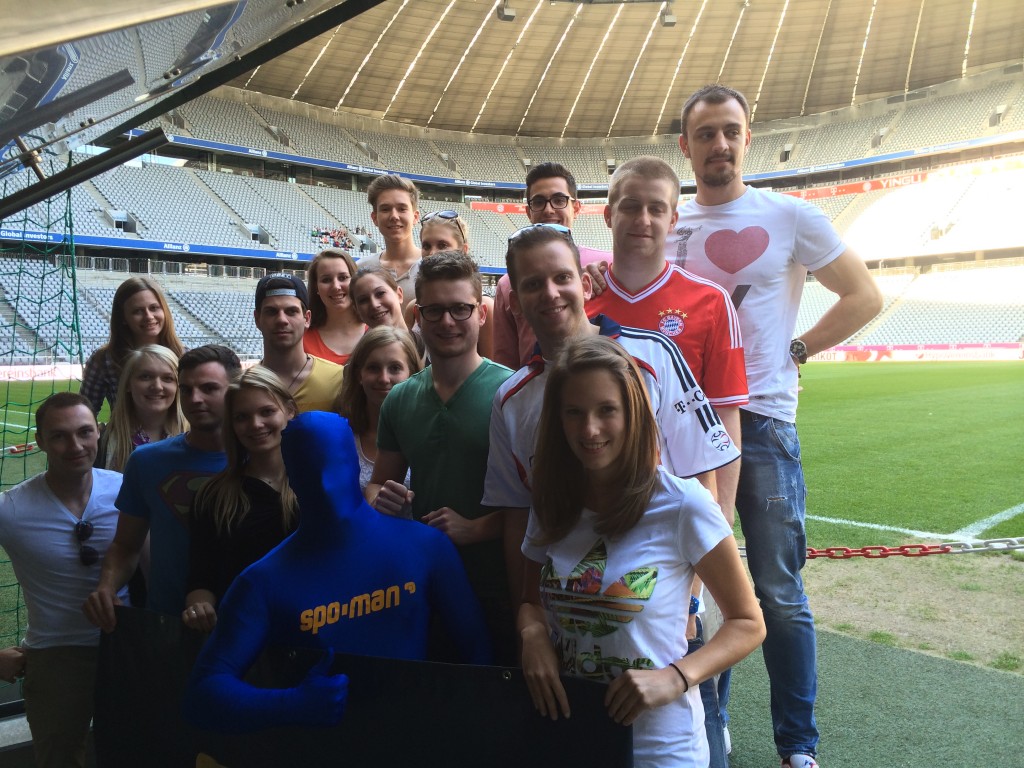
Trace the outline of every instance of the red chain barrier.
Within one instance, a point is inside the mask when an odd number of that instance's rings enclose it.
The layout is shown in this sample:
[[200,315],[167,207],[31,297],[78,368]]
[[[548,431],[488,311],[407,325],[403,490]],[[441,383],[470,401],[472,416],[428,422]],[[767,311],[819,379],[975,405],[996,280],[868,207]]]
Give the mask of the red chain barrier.
[[[892,556],[919,557],[940,554],[960,554],[980,552],[1003,552],[1011,550],[1024,550],[1024,538],[1002,538],[982,541],[963,542],[952,542],[937,544],[908,544],[892,547],[877,545],[854,548],[834,546],[821,549],[807,547],[807,559],[816,559],[820,558],[842,560],[863,557],[869,559],[884,559]],[[745,547],[739,547],[741,556],[746,556]]]
[[886,558],[892,556],[919,557],[935,554],[945,554],[952,551],[951,546],[947,545],[908,544],[895,547],[878,546],[867,546],[856,549],[845,547],[830,547],[822,549],[807,548],[807,559],[825,558],[834,559],[851,559],[857,557],[876,559]]

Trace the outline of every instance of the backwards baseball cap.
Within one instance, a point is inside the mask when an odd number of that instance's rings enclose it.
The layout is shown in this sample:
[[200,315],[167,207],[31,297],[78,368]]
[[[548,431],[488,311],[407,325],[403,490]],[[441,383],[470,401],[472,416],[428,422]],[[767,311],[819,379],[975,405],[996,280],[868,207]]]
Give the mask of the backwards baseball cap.
[[255,301],[255,308],[258,312],[264,299],[269,296],[292,296],[299,299],[304,308],[308,308],[308,298],[307,289],[303,281],[294,275],[282,273],[272,273],[261,278],[256,288]]

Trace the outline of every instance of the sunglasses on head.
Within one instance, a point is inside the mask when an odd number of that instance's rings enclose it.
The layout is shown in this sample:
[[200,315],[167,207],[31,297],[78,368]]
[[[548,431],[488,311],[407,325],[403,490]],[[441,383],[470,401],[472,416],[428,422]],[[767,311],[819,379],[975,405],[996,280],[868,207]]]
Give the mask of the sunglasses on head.
[[451,220],[458,219],[460,216],[458,212],[453,210],[442,210],[428,213],[421,218],[421,225],[435,218],[439,218],[447,220]]
[[508,238],[508,242],[511,243],[528,232],[535,231],[539,228],[545,228],[553,230],[570,242],[573,242],[571,229],[560,224],[554,223],[536,223],[523,227],[511,234]]
[[81,563],[86,566],[90,566],[96,563],[99,558],[99,552],[93,547],[84,543],[93,535],[94,527],[91,522],[84,520],[79,520],[74,527],[74,531],[76,538],[79,543],[79,555]]
[[462,219],[459,213],[454,210],[443,210],[431,212],[421,217],[420,222],[421,227],[434,219],[440,219],[452,222],[456,225],[465,241],[467,238],[465,227]]

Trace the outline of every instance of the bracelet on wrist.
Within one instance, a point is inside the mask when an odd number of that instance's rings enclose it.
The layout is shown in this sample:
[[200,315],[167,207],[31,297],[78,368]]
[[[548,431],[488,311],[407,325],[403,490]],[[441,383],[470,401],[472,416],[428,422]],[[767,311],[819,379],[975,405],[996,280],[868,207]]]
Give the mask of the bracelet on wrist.
[[690,685],[684,674],[675,662],[670,662],[669,666],[673,668],[682,680],[684,683],[684,694],[690,689]]

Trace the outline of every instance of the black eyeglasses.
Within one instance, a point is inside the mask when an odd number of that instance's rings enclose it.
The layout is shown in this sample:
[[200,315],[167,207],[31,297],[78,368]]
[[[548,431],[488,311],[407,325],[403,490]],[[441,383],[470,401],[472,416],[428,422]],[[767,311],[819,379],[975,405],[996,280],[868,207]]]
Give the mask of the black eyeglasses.
[[456,321],[464,321],[470,318],[478,304],[474,303],[458,303],[450,305],[416,305],[422,317],[429,322],[436,322],[441,320],[446,313],[451,315],[452,319]]
[[99,552],[93,547],[84,543],[94,534],[94,526],[90,521],[84,520],[79,520],[74,527],[74,531],[76,538],[79,543],[79,555],[81,563],[86,566],[90,566],[96,563],[99,558]]
[[542,228],[550,229],[556,232],[572,243],[572,234],[571,229],[560,224],[554,223],[535,223],[518,229],[508,237],[508,242],[510,243],[527,233]]
[[575,202],[576,198],[561,193],[557,193],[549,197],[545,197],[541,195],[536,195],[530,198],[526,202],[530,209],[536,212],[543,211],[546,206],[550,204],[552,208],[558,210],[566,208],[571,200]]

